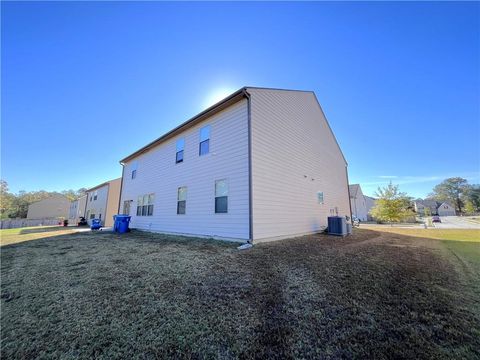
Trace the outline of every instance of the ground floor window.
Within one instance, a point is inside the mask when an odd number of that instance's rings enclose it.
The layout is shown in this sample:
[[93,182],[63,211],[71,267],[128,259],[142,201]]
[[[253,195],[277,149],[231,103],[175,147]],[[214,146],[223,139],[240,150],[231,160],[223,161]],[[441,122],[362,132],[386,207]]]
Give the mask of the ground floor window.
[[227,213],[228,211],[228,186],[227,182],[224,178],[223,180],[219,180],[215,181],[215,213]]
[[187,191],[187,187],[180,187],[178,188],[177,199],[177,214],[185,214],[186,212],[186,201]]
[[137,200],[137,216],[149,216],[153,215],[154,199],[154,194],[144,194],[146,195],[139,196]]

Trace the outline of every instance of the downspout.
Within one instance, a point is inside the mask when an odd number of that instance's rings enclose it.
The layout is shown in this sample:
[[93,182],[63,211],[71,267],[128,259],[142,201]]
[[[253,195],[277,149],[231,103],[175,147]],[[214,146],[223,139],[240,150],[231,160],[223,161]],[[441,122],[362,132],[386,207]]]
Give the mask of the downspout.
[[350,211],[350,218],[352,221],[352,210],[350,198],[351,198],[349,185],[348,170],[348,165],[345,165],[345,169],[347,181],[347,188],[348,196],[348,200]]
[[246,96],[248,104],[248,117],[247,121],[248,131],[248,158],[249,180],[249,239],[248,241],[251,245],[253,242],[253,197],[252,190],[253,192],[252,181],[252,139],[251,116],[251,98],[249,93],[244,89],[244,95]]
[[122,165],[122,172],[120,188],[119,201],[118,205],[118,209],[117,214],[120,214],[121,202],[122,196],[122,192],[124,176],[124,171],[125,167],[123,163],[119,163]]
[[88,224],[88,221],[86,213],[88,204],[89,197],[89,193],[87,190],[86,195],[86,202],[84,212],[83,216],[84,214],[85,221],[86,219]]

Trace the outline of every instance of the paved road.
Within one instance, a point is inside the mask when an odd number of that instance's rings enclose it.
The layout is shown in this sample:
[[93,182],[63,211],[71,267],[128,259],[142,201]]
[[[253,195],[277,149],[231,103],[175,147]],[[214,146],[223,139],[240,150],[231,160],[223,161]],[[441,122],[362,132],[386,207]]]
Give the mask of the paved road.
[[480,229],[480,224],[474,222],[466,218],[455,216],[444,216],[446,217],[441,217],[441,223],[434,223],[435,228],[454,229]]

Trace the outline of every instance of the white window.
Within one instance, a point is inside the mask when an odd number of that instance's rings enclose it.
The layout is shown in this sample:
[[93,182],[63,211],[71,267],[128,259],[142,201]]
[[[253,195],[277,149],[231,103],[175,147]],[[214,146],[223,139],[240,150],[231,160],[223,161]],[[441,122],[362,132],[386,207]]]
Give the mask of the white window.
[[184,158],[184,155],[185,139],[183,138],[179,139],[178,139],[176,143],[176,163],[180,163],[183,162]]
[[152,216],[153,214],[154,198],[154,194],[148,194],[140,196],[139,196],[137,200],[137,216]]
[[224,178],[223,180],[219,180],[215,181],[215,213],[227,213],[228,211],[228,186],[227,182]]
[[186,205],[187,191],[187,187],[180,187],[178,188],[177,197],[177,214],[185,214],[186,212]]
[[98,196],[98,192],[99,191],[95,190],[93,199],[94,201],[97,200]]
[[209,149],[210,131],[211,127],[212,126],[208,125],[200,129],[200,135],[199,152],[199,156],[201,156],[209,153]]
[[137,174],[137,172],[138,162],[136,161],[132,163],[131,168],[131,179],[135,179]]
[[317,198],[318,204],[324,204],[324,193],[322,192],[317,192]]

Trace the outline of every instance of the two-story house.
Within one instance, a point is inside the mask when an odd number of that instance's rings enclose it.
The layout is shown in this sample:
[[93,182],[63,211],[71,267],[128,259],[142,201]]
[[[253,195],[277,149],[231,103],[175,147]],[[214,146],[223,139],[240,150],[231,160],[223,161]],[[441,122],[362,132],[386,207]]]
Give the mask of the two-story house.
[[102,226],[113,226],[113,215],[117,214],[119,205],[120,190],[121,184],[121,177],[98,185],[91,188],[86,191],[86,197],[85,217],[90,226],[92,219],[100,219],[102,223]]
[[352,216],[350,211],[346,161],[314,93],[309,91],[298,91],[245,87],[121,160],[123,167],[120,212],[132,215],[130,227],[144,230],[256,242],[314,233],[325,229],[328,215]]

